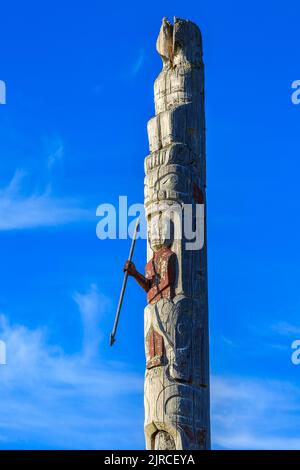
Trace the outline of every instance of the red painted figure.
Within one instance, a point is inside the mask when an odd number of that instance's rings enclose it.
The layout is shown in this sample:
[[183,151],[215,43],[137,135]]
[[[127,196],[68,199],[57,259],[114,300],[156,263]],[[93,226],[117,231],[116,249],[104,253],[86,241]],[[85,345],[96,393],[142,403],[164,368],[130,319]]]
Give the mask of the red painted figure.
[[155,303],[162,298],[172,299],[175,295],[176,261],[176,254],[168,247],[164,245],[154,252],[152,259],[146,264],[145,271],[145,276],[138,272],[134,264],[127,261],[124,267],[124,271],[127,271],[130,276],[134,277],[138,283],[147,293],[147,299],[148,303]]

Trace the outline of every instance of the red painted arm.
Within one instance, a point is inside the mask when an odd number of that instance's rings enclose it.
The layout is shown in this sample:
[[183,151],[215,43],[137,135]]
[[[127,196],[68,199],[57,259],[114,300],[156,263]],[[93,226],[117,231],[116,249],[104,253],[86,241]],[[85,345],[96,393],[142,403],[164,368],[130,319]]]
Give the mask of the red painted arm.
[[147,292],[150,290],[151,286],[151,282],[143,275],[137,271],[135,266],[133,262],[126,261],[126,262],[123,269],[124,272],[128,271],[128,275],[132,276],[143,289]]

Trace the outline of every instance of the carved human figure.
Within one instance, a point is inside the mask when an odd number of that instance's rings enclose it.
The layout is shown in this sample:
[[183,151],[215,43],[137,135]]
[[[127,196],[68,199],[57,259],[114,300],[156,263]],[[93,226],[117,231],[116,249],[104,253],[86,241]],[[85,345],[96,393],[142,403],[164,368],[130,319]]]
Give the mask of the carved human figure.
[[163,298],[172,299],[175,295],[176,265],[176,254],[170,248],[172,241],[172,223],[164,220],[162,212],[152,218],[152,222],[149,223],[148,232],[148,239],[153,252],[153,256],[145,266],[145,275],[141,274],[136,268],[133,262],[125,261],[124,270],[137,281],[140,286],[147,292],[147,302],[153,304]]

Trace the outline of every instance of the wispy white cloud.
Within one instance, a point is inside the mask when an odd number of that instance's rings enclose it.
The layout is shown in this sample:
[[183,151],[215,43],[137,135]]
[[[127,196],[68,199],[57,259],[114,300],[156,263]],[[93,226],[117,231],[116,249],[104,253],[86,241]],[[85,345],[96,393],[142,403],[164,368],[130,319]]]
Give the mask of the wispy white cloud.
[[222,334],[221,333],[220,338],[225,345],[231,347],[231,348],[235,348],[238,347],[237,343],[227,336],[226,336]]
[[300,449],[300,388],[288,382],[254,378],[215,376],[212,380],[211,388],[212,392],[212,427],[213,445],[218,448],[229,449]]
[[47,226],[53,226],[70,223],[75,221],[92,219],[93,212],[79,206],[78,201],[66,198],[58,198],[52,195],[49,186],[41,193],[24,194],[22,187],[26,173],[22,170],[18,170],[8,185],[0,190],[0,231],[9,230],[33,228]]
[[142,400],[143,386],[143,377],[131,372],[127,366],[106,361],[100,355],[91,357],[87,343],[93,327],[101,316],[106,300],[99,292],[95,285],[85,294],[76,294],[75,296],[83,322],[85,338],[83,350],[75,354],[68,354],[58,345],[50,345],[46,328],[30,329],[24,325],[11,324],[6,316],[0,316],[0,338],[6,341],[7,353],[7,365],[0,367],[0,447],[29,448],[67,448],[71,449],[124,448],[138,448],[143,446]]
[[62,159],[64,155],[64,145],[61,139],[57,137],[54,139],[52,139],[51,144],[52,145],[48,144],[48,152],[47,165],[48,169],[52,169],[55,163],[56,163]]
[[281,335],[288,336],[293,336],[298,335],[300,338],[300,326],[296,326],[290,323],[283,321],[277,323],[272,325],[271,328],[273,331]]
[[140,49],[138,56],[135,62],[132,67],[130,75],[132,76],[130,77],[135,77],[139,72],[143,64],[144,60],[145,53],[144,49]]
[[85,357],[89,359],[98,354],[100,340],[102,339],[102,334],[100,326],[101,318],[109,303],[108,299],[99,292],[97,285],[92,284],[88,292],[86,293],[82,293],[76,292],[73,297],[78,306],[81,316],[83,327],[84,336],[83,339],[83,352]]

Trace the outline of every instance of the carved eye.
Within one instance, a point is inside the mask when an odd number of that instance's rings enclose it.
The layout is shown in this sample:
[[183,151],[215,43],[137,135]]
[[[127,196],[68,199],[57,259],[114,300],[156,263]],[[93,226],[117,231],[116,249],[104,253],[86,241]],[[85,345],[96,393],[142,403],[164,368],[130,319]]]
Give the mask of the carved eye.
[[173,176],[169,178],[165,181],[173,184],[176,184],[178,180],[178,177],[177,176]]
[[163,179],[162,178],[161,185],[170,188],[174,188],[178,182],[178,177],[174,175],[172,176],[167,177]]

